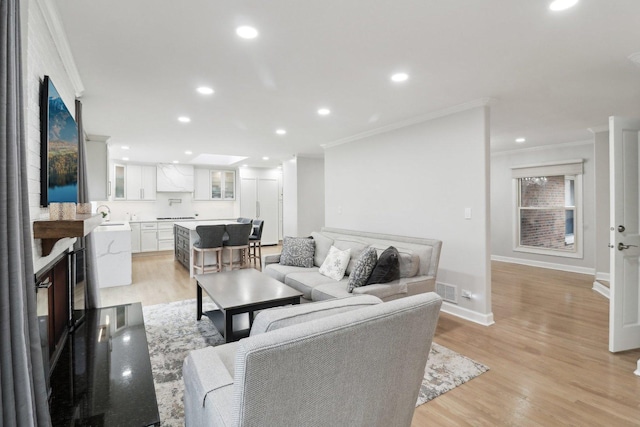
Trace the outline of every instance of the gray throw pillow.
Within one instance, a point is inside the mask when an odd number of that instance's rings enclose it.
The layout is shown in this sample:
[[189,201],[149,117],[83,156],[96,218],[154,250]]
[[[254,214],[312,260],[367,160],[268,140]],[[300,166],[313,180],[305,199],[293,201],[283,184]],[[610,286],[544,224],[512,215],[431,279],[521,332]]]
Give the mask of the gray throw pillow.
[[283,247],[279,263],[282,265],[304,267],[308,268],[313,267],[315,247],[314,241],[312,238],[300,237],[284,237],[283,242]]
[[373,271],[367,281],[365,285],[386,283],[400,279],[399,252],[395,247],[390,246],[381,254]]
[[377,252],[375,248],[371,247],[365,249],[358,258],[350,275],[349,274],[348,288],[348,292],[352,292],[354,288],[364,286],[377,263]]

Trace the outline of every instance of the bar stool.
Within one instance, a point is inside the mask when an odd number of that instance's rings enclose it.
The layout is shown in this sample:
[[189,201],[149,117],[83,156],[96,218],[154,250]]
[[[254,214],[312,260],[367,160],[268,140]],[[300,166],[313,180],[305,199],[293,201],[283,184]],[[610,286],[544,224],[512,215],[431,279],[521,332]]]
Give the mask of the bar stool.
[[227,224],[226,226],[227,239],[223,241],[223,245],[229,250],[229,264],[230,270],[233,270],[233,250],[240,250],[240,264],[239,268],[245,268],[247,263],[247,257],[249,249],[249,237],[253,227],[251,223],[246,223],[242,224]]
[[[253,265],[255,266],[257,261],[261,269],[261,237],[264,225],[264,220],[257,220],[253,220],[253,231],[249,238],[249,262],[253,261]],[[256,255],[256,251],[258,252]]]
[[251,223],[253,221],[249,218],[239,217],[236,221],[241,224]]
[[[209,225],[207,226],[196,226],[196,232],[199,237],[199,241],[195,242],[192,247],[192,266],[195,274],[199,271],[202,274],[212,272],[218,272],[222,271],[222,260],[223,240],[225,232],[225,225]],[[216,263],[214,268],[212,265],[205,265],[205,256],[207,252],[216,252]],[[198,266],[197,259],[197,253],[201,253],[201,262]]]

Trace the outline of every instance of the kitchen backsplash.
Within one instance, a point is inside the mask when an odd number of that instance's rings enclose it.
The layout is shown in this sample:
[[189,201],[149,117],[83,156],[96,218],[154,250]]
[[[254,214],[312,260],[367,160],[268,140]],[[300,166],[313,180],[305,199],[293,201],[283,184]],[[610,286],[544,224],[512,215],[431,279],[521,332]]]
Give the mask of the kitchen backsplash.
[[239,216],[239,201],[194,201],[191,193],[157,193],[155,201],[94,201],[95,206],[105,205],[109,207],[110,213],[110,220],[131,220],[134,216],[138,220],[152,220],[158,217],[181,217],[194,216],[205,219],[214,219],[235,218]]

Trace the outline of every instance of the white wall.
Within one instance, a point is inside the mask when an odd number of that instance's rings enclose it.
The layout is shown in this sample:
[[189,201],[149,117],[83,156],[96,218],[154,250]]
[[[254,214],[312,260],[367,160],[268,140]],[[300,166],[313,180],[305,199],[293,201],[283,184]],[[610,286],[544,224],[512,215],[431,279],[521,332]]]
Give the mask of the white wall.
[[[548,147],[540,147],[495,153],[491,157],[491,235],[492,245],[491,252],[494,259],[502,260],[559,269],[593,275],[595,262],[594,250],[595,234],[595,200],[594,189],[595,181],[593,140]],[[532,165],[564,160],[575,160],[584,159],[583,190],[583,228],[584,232],[583,241],[583,259],[517,252],[513,250],[514,235],[513,237],[515,203],[513,195],[512,184],[511,167],[521,165]]]
[[308,236],[314,231],[319,231],[324,225],[325,219],[324,204],[325,200],[324,179],[324,159],[303,157],[299,157],[283,163],[283,176],[285,184],[283,193],[284,227],[284,235],[291,236]]
[[[328,148],[325,152],[326,225],[330,227],[439,239],[443,241],[443,246],[437,280],[473,292],[473,299],[469,301],[461,298],[458,306],[445,305],[443,309],[485,324],[492,324],[491,303],[491,280],[489,244],[489,112],[487,107],[479,107],[352,142]],[[464,218],[465,208],[471,208],[472,218],[468,220]]]
[[610,190],[609,186],[610,182],[609,167],[609,131],[603,131],[594,133],[595,179],[595,224],[596,228],[595,237],[595,261],[596,279],[609,281],[610,265],[610,250],[608,246],[610,238]]
[[[70,65],[63,62],[57,43],[61,42],[58,34],[55,38],[47,23],[56,18],[46,6],[52,4],[42,0],[31,0],[22,3],[22,7],[27,6],[27,39],[22,42],[27,44],[27,57],[22,59],[25,70],[25,83],[27,91],[27,104],[26,119],[27,129],[29,197],[30,215],[32,221],[40,218],[40,120],[39,101],[40,85],[45,75],[49,75],[71,114],[75,116],[75,96],[76,90],[66,67]],[[34,270],[37,271],[74,243],[76,239],[68,239],[64,238],[57,242],[49,256],[41,257],[41,242],[38,238],[33,244]]]

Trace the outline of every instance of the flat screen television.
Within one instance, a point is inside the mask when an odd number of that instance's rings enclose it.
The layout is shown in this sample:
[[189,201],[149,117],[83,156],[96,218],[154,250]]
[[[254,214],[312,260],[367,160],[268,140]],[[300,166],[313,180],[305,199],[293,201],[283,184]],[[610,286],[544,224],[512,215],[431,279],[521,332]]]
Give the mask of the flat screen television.
[[45,207],[52,202],[72,202],[77,203],[78,197],[78,128],[73,116],[69,111],[49,77],[45,76],[41,86],[40,97],[41,145],[41,205]]

